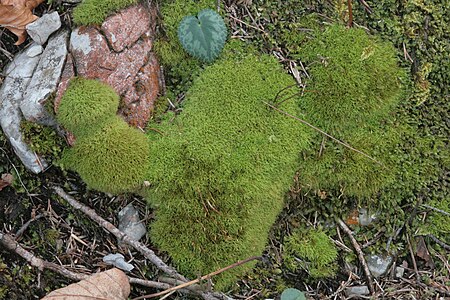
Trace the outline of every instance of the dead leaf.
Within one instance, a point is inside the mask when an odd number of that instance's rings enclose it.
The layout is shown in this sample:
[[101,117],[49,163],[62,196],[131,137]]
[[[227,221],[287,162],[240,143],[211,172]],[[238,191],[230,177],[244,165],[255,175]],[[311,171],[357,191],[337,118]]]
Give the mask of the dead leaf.
[[428,250],[425,242],[423,237],[422,236],[418,236],[416,240],[417,242],[416,251],[416,255],[421,258],[426,262],[426,266],[427,266],[433,269],[434,267],[434,263],[430,254]]
[[349,214],[345,221],[346,224],[349,225],[359,225],[359,210],[357,209],[353,209]]
[[120,270],[115,268],[107,271],[92,275],[86,279],[68,286],[54,291],[40,300],[67,300],[90,299],[121,300],[126,300],[130,293],[130,285],[127,276]]
[[13,176],[10,174],[6,173],[1,175],[0,184],[0,191],[5,187],[11,185],[13,181]]
[[45,0],[0,0],[0,24],[10,31],[18,37],[18,39],[15,45],[19,45],[25,41],[26,37],[26,31],[25,26],[35,21],[38,17],[32,14],[32,10]]

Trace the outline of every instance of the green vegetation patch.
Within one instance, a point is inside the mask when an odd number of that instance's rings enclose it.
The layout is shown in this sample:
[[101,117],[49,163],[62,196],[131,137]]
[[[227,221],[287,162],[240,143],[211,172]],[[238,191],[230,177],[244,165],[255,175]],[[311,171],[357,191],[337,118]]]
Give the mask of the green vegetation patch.
[[[283,71],[277,61],[273,57],[249,55],[239,60],[223,59],[204,70],[187,94],[182,114],[176,118],[174,123],[159,125],[160,131],[150,130],[150,156],[153,160],[146,177],[153,186],[147,193],[149,203],[158,209],[156,220],[151,226],[151,236],[154,242],[172,257],[179,270],[192,276],[207,273],[251,256],[261,254],[265,246],[269,230],[283,206],[283,199],[299,161],[299,151],[308,146],[309,130],[287,117],[269,108],[263,101],[270,102],[280,90],[294,83],[293,79]],[[216,288],[222,289],[231,284],[240,276],[251,268],[252,263],[225,272],[216,279]],[[296,101],[285,103],[279,107],[294,114],[299,113]],[[291,90],[291,96],[297,91]]]
[[46,159],[50,161],[59,158],[63,150],[65,143],[64,139],[58,135],[56,131],[52,128],[41,125],[27,121],[21,121],[21,131],[24,137],[25,142],[29,145],[31,150],[42,156]]
[[335,133],[344,132],[351,132],[364,127],[371,126],[378,116],[385,117],[395,106],[399,101],[401,94],[401,79],[405,77],[405,72],[397,66],[396,52],[391,44],[382,42],[368,35],[363,29],[348,28],[338,25],[329,26],[325,31],[317,31],[315,37],[303,47],[299,54],[303,61],[307,63],[311,80],[307,82],[307,92],[301,102],[302,112],[312,123],[326,131]]
[[162,29],[158,38],[155,42],[155,50],[159,57],[161,62],[164,66],[167,74],[167,81],[168,85],[174,88],[174,93],[184,92],[190,85],[195,75],[199,73],[203,63],[197,59],[189,55],[183,48],[178,38],[178,27],[184,17],[191,15],[197,15],[202,9],[215,9],[217,4],[216,0],[168,0],[161,4],[160,11],[162,18]]
[[91,134],[77,138],[75,146],[65,151],[61,160],[62,166],[78,172],[88,187],[97,190],[114,194],[133,191],[142,185],[146,168],[149,162],[149,150],[147,138],[141,131],[131,127],[119,117],[112,117],[108,122]]
[[73,17],[75,24],[80,25],[98,25],[102,24],[105,19],[111,14],[119,10],[127,7],[137,3],[137,0],[83,0],[83,2],[76,7],[73,13]]
[[336,261],[338,253],[336,248],[333,243],[326,234],[322,230],[298,228],[292,232],[291,236],[287,238],[284,244],[284,250],[283,257],[285,265],[291,270],[296,271],[303,269],[307,270],[312,278],[321,278],[334,276],[337,269]]
[[307,90],[300,103],[302,118],[363,153],[359,153],[318,134],[313,148],[305,153],[305,160],[301,166],[300,175],[304,185],[314,189],[339,190],[346,195],[362,198],[370,197],[393,181],[398,160],[394,153],[396,147],[400,142],[401,137],[409,128],[395,118],[395,109],[404,95],[402,83],[406,76],[404,70],[397,66],[396,52],[392,46],[370,36],[361,29],[349,29],[334,24],[323,31],[317,31],[314,38],[305,45],[298,54],[308,65],[308,71],[311,78],[307,83]]
[[61,99],[61,103],[58,109],[57,116],[58,121],[68,130],[74,133],[76,136],[86,134],[116,114],[119,104],[119,97],[111,87],[96,80],[80,78],[75,78],[70,83],[68,88]]

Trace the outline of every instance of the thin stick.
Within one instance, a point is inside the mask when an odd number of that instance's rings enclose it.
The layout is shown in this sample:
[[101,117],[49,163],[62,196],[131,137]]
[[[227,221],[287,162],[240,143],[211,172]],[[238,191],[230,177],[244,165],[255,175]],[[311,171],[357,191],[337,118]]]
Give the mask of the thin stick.
[[423,204],[421,205],[427,208],[435,211],[445,215],[448,216],[450,216],[450,213],[447,212],[443,210],[430,206],[426,204]]
[[353,27],[353,19],[352,4],[351,0],[347,0],[349,16],[348,22],[348,26],[349,28]]
[[98,215],[97,215],[95,211],[79,202],[69,195],[60,187],[55,186],[53,188],[59,196],[65,200],[73,207],[81,211],[91,218],[91,219],[114,235],[121,241],[133,247],[144,255],[148,259],[159,269],[173,277],[178,279],[182,281],[188,281],[186,278],[179,274],[176,270],[169,266],[164,263],[153,251],[141,243],[129,237],[118,229],[115,226]]
[[137,297],[132,299],[133,300],[138,300],[142,299],[158,297],[175,291],[200,282],[201,281],[211,278],[211,277],[219,274],[228,270],[236,267],[251,261],[254,260],[262,258],[258,256],[254,256],[237,262],[233,264],[213,272],[203,276],[197,279],[179,285],[158,293],[147,295]]
[[357,254],[360,262],[362,266],[368,282],[368,286],[371,294],[373,295],[375,292],[374,290],[372,276],[369,269],[364,257],[364,255],[359,245],[348,226],[340,219],[337,220],[337,221],[342,230],[348,235]]
[[450,251],[450,245],[448,245],[442,241],[432,234],[427,234],[429,235],[425,235],[430,238],[435,242],[445,249],[449,251]]
[[[58,195],[69,203],[73,207],[83,212],[94,221],[101,226],[107,230],[115,236],[121,241],[131,246],[141,253],[155,265],[159,269],[171,276],[183,282],[187,282],[188,280],[174,269],[166,264],[150,249],[141,243],[131,238],[119,230],[112,224],[96,214],[94,210],[82,204],[66,193],[64,191],[62,188],[55,186],[53,188]],[[199,292],[199,295],[203,297],[206,300],[214,300],[218,297],[207,292]],[[222,298],[226,298],[225,296],[221,295]]]
[[383,164],[370,156],[359,150],[354,148],[348,144],[335,138],[334,137],[315,126],[297,117],[292,115],[287,112],[280,109],[275,106],[264,101],[262,101],[262,102],[278,112],[279,112],[302,123],[310,127],[324,135],[330,138],[340,144],[350,149],[351,150],[356,152],[360,154],[382,166],[385,167],[384,164]]
[[34,267],[36,267],[40,270],[48,269],[56,272],[62,275],[67,278],[77,281],[83,280],[89,276],[85,274],[76,273],[68,270],[61,266],[51,262],[45,261],[38,257],[33,254],[25,249],[9,234],[0,233],[0,245],[13,252],[19,255],[27,261]]
[[[51,262],[46,261],[35,255],[25,249],[16,241],[12,235],[8,234],[0,233],[0,245],[4,246],[7,249],[19,255],[30,263],[30,265],[39,269],[40,270],[48,269],[57,273],[71,280],[76,281],[80,281],[85,279],[89,277],[89,274],[83,274],[75,272],[68,270],[64,267]],[[137,284],[148,287],[160,289],[167,289],[174,286],[166,283],[140,279],[128,276],[130,284]],[[186,293],[193,293],[193,291],[185,290],[181,290],[181,292]]]

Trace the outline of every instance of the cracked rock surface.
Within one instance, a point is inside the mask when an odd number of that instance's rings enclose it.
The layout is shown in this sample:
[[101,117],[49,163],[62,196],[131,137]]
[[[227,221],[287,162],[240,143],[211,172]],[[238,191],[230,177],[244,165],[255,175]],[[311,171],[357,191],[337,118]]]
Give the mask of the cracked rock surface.
[[[144,129],[153,109],[154,103],[160,91],[162,79],[158,62],[152,50],[152,46],[156,23],[156,9],[136,4],[108,18],[101,26],[76,28],[70,33],[66,28],[54,33],[61,25],[60,18],[56,12],[43,17],[26,27],[35,42],[19,53],[5,69],[5,78],[0,89],[0,125],[12,145],[15,152],[29,170],[35,173],[43,172],[49,165],[26,145],[20,130],[20,124],[23,118],[44,125],[56,127],[56,120],[46,111],[44,104],[54,94],[56,111],[62,96],[71,78],[78,76],[100,80],[110,85],[121,97],[119,113],[130,125]],[[67,137],[69,144],[73,144],[75,138],[69,133]]]
[[[100,27],[80,27],[73,30],[70,38],[69,49],[72,56],[75,75],[99,80],[110,85],[121,97],[120,114],[129,124],[136,127],[145,128],[153,109],[153,105],[159,93],[161,77],[160,72],[160,67],[152,50],[152,45],[155,28],[155,18],[156,12],[141,5],[137,5],[128,8],[119,13],[108,18]],[[63,78],[61,88],[57,91],[58,95],[63,95],[61,90],[65,90],[66,82],[71,78]],[[61,97],[57,97],[56,101],[58,106]]]

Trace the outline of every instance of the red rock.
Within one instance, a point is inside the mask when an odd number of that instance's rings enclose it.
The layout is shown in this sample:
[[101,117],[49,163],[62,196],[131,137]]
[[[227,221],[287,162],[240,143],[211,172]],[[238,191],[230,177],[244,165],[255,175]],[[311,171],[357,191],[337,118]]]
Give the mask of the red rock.
[[[137,127],[144,128],[150,117],[156,99],[160,91],[161,86],[160,67],[156,58],[152,51],[152,38],[155,32],[155,22],[152,22],[156,13],[154,9],[150,10],[141,5],[137,5],[127,9],[107,19],[101,27],[102,31],[95,27],[81,27],[74,30],[71,35],[69,50],[72,55],[76,76],[97,79],[110,85],[121,97],[120,113],[129,124]],[[61,84],[61,89],[66,88]],[[68,59],[67,64],[71,64]]]
[[54,101],[54,112],[56,113],[59,107],[61,100],[62,95],[63,95],[66,90],[70,80],[72,78],[75,76],[75,73],[73,65],[73,61],[72,57],[69,53],[66,58],[66,62],[63,70],[61,76],[60,80],[58,84],[57,90]]
[[154,20],[151,20],[151,16],[148,9],[140,5],[136,5],[128,8],[110,17],[102,24],[101,28],[104,34],[114,51],[119,52],[126,48],[130,48],[141,36],[150,31],[150,23],[155,24]]

